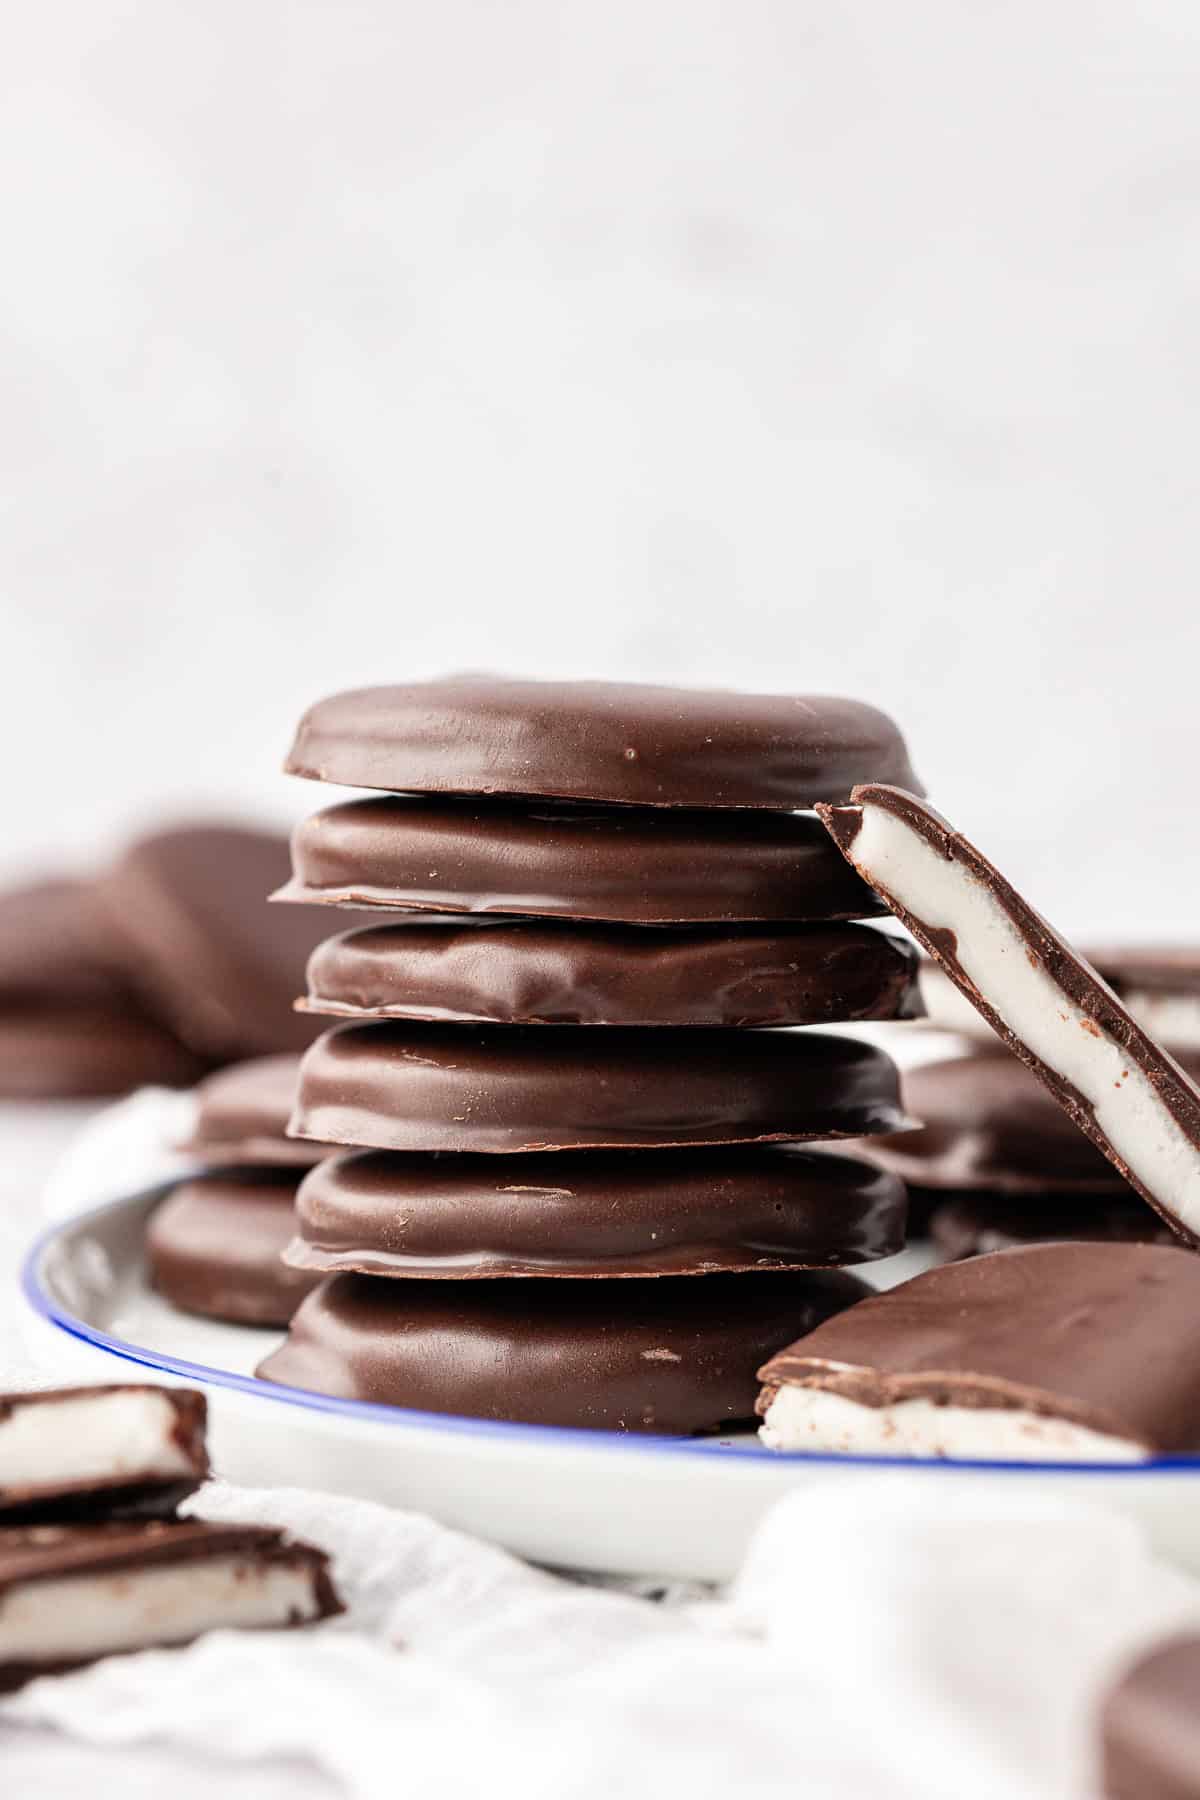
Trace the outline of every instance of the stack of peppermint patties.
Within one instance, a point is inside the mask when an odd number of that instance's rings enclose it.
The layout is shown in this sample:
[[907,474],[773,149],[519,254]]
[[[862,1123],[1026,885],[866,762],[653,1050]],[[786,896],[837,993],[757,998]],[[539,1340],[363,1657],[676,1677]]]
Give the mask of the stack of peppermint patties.
[[328,1277],[299,1307],[287,1341],[258,1371],[278,1383],[439,1412],[629,1430],[693,1434],[750,1419],[764,1358],[865,1292],[846,1270],[902,1247],[905,1195],[895,1176],[805,1144],[896,1130],[903,1122],[895,1067],[882,1051],[848,1036],[780,1028],[902,1017],[915,1005],[912,948],[859,920],[882,909],[808,809],[867,775],[914,783],[902,738],[885,715],[854,701],[472,678],[349,693],[318,703],[302,721],[287,767],[305,777],[378,792],[319,811],[297,829],[286,901],[383,909],[387,921],[325,942],[310,961],[307,1008],[339,1022],[303,1057],[293,1132],[354,1148],[322,1163],[301,1184],[292,1264]]

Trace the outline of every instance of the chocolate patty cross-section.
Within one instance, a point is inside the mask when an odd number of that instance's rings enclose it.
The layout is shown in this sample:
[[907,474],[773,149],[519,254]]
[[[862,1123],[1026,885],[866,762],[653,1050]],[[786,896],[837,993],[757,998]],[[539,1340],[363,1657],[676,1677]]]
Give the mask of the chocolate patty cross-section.
[[177,1504],[192,1497],[209,1476],[206,1397],[200,1391],[140,1383],[0,1393],[0,1696],[44,1676],[65,1673],[107,1656],[187,1644],[210,1630],[292,1628],[321,1620],[343,1610],[323,1551],[266,1526],[179,1518]]
[[868,923],[881,906],[807,809],[865,779],[913,779],[902,737],[884,715],[856,701],[473,677],[345,694],[317,703],[301,723],[288,765],[294,774],[376,792],[320,810],[297,828],[284,902],[383,909],[386,920],[333,937],[312,955],[302,1009],[332,1022],[302,1060],[290,1130],[297,1141],[345,1146],[302,1180],[289,1266],[323,1279],[258,1373],[279,1384],[437,1412],[568,1426],[689,1434],[749,1424],[762,1359],[867,1291],[848,1270],[903,1246],[904,1184],[856,1159],[806,1149],[808,1141],[895,1132],[907,1124],[891,1059],[868,1043],[795,1027],[911,1017],[919,1008],[911,948]]

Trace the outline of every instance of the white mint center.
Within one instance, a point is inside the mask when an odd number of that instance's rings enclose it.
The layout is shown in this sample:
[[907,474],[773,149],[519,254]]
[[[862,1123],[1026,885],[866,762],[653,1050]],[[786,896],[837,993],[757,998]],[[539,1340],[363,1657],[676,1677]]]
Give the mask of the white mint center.
[[1063,1077],[1091,1104],[1097,1125],[1121,1158],[1150,1192],[1191,1230],[1200,1234],[1200,1153],[1158,1097],[1153,1086],[1122,1048],[1067,996],[1039,962],[1032,962],[1023,938],[990,889],[961,862],[948,862],[914,829],[878,805],[866,803],[851,854],[870,882],[881,887],[926,927],[954,933],[958,963],[1015,1036],[1042,1062]]

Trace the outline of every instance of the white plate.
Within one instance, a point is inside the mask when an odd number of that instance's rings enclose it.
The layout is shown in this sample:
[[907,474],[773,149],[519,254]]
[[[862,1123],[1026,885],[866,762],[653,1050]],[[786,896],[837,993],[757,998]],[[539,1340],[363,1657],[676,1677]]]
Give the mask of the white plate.
[[312,1486],[418,1510],[538,1561],[599,1572],[723,1580],[734,1575],[755,1525],[776,1498],[804,1485],[836,1479],[927,1483],[930,1507],[954,1507],[965,1486],[987,1483],[1021,1494],[1067,1494],[1115,1507],[1143,1523],[1160,1552],[1200,1574],[1200,1457],[1131,1466],[973,1463],[770,1453],[748,1436],[738,1440],[679,1440],[454,1418],[343,1400],[257,1383],[251,1372],[279,1334],[211,1323],[179,1313],[148,1290],[141,1261],[144,1217],[164,1191],[161,1187],[92,1211],[46,1232],[28,1255],[22,1278],[39,1365],[79,1382],[151,1378],[203,1387],[209,1398],[213,1460],[220,1474],[240,1484]]

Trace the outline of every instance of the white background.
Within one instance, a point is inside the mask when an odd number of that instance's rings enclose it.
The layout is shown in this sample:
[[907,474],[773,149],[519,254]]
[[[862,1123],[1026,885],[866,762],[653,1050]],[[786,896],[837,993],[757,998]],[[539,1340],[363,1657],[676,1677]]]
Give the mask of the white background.
[[132,825],[183,809],[297,812],[318,794],[275,773],[299,708],[332,687],[464,668],[634,676],[864,695],[898,714],[932,794],[1068,930],[1192,934],[1197,910],[1197,421],[1200,398],[1200,15],[1191,0],[894,3],[890,0],[203,0],[44,0],[9,15],[0,70],[0,748],[6,774],[0,867],[99,851]]

